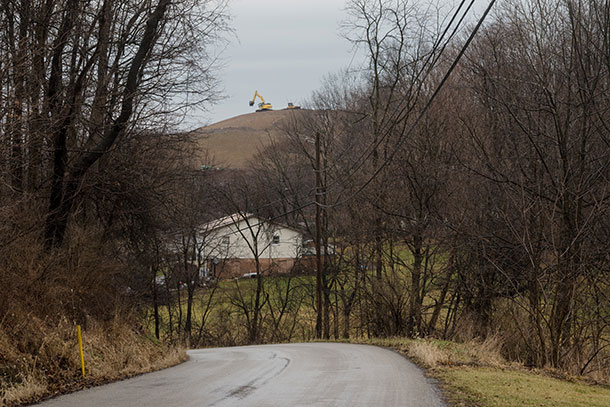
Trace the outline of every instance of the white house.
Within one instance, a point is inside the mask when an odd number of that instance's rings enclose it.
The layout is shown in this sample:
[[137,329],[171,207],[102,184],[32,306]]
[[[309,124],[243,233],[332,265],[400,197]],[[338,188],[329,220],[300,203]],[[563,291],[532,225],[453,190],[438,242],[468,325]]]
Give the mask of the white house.
[[206,271],[216,277],[224,278],[240,276],[251,273],[256,273],[258,259],[258,270],[265,274],[276,272],[284,273],[289,272],[297,265],[303,264],[303,256],[311,254],[304,246],[303,232],[295,228],[263,219],[251,214],[233,214],[205,224],[200,228],[201,240],[205,242],[201,255],[206,265]]

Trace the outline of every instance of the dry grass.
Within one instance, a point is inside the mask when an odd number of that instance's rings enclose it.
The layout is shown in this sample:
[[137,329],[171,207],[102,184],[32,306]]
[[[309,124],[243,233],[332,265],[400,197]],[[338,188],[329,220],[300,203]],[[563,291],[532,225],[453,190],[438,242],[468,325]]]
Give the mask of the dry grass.
[[83,334],[84,352],[88,357],[88,374],[101,380],[112,380],[116,378],[130,376],[171,366],[186,360],[186,354],[183,348],[179,348],[162,346],[124,326],[119,321],[109,327],[105,325],[97,325]]
[[407,355],[413,359],[417,360],[419,364],[429,368],[434,368],[443,365],[447,365],[451,364],[451,354],[446,350],[441,348],[436,344],[426,341],[415,341],[408,349]]
[[352,340],[352,342],[365,343],[388,347],[398,351],[416,362],[421,366],[430,369],[453,366],[483,366],[500,368],[509,366],[508,362],[501,356],[501,341],[494,336],[484,341],[472,340],[462,343],[432,339],[409,339],[397,337],[399,338],[388,338]]
[[5,335],[0,346],[3,356],[12,351],[13,356],[0,365],[3,381],[0,390],[0,404],[10,406],[34,401],[38,399],[81,388],[168,367],[184,361],[187,357],[184,349],[167,347],[156,343],[130,328],[129,325],[116,319],[107,323],[91,322],[87,330],[83,332],[83,343],[86,371],[86,377],[82,379],[75,326],[64,320],[53,326],[45,325],[38,321],[36,328],[43,338],[37,349],[25,350]]
[[4,383],[0,392],[0,405],[8,405],[17,404],[31,400],[35,400],[45,393],[47,387],[47,383],[39,378],[37,378],[34,374],[30,373],[22,376],[19,383],[12,386],[8,386],[4,389]]
[[[118,276],[127,270],[110,255],[112,249],[94,234],[73,233],[69,242],[59,250],[47,251],[36,236],[18,235],[0,248],[0,405],[12,406],[36,401],[42,398],[113,380],[170,366],[185,360],[185,350],[169,348],[147,337],[139,322],[139,317],[132,313],[128,297],[122,296]],[[82,379],[76,333],[75,320],[83,325],[84,354],[87,369],[86,378]]]

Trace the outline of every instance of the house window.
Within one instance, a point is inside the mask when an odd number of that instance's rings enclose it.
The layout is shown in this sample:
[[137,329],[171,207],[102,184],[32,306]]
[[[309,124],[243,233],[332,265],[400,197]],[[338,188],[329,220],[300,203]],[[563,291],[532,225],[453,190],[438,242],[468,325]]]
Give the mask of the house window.
[[272,244],[276,244],[274,245],[280,244],[280,235],[278,234],[274,234],[272,240]]
[[222,237],[221,244],[223,247],[228,249],[228,248],[230,244],[230,237],[228,236],[224,236],[226,237]]

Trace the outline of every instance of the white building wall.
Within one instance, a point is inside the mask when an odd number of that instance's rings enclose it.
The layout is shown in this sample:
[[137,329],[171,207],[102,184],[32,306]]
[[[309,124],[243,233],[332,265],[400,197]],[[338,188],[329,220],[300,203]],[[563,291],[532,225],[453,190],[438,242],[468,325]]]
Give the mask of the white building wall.
[[[207,242],[205,246],[204,257],[223,259],[255,259],[255,251],[261,259],[295,258],[301,255],[302,235],[296,230],[265,222],[255,217],[250,217],[247,222],[243,218],[233,224],[229,224],[215,229],[205,237]],[[274,243],[274,236],[279,239],[279,243]]]

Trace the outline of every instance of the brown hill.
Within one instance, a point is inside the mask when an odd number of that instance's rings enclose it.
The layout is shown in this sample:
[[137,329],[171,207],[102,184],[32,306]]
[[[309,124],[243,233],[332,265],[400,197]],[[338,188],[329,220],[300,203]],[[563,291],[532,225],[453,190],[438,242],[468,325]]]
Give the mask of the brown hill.
[[238,116],[195,130],[194,135],[197,142],[201,162],[205,164],[212,164],[217,167],[244,168],[255,155],[259,151],[272,141],[282,137],[281,125],[295,112],[288,110],[277,110],[251,113]]

